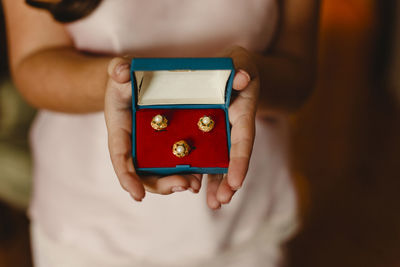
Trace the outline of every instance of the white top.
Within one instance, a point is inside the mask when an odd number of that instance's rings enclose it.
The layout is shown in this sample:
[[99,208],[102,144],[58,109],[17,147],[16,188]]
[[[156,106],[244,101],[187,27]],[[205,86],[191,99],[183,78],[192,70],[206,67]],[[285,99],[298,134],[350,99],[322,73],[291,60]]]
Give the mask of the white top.
[[[201,191],[198,195],[186,192],[163,196],[148,193],[143,203],[137,203],[121,188],[112,168],[107,147],[107,136],[103,113],[80,115],[40,111],[34,124],[31,134],[34,159],[34,189],[30,212],[32,218],[52,239],[90,253],[105,261],[111,258],[127,262],[131,259],[142,261],[141,267],[150,262],[164,266],[195,266],[202,260],[211,261],[205,266],[221,266],[234,259],[238,266],[267,266],[265,261],[275,262],[279,255],[279,243],[287,234],[287,225],[293,225],[295,214],[295,197],[291,184],[288,170],[287,141],[287,123],[285,118],[278,117],[273,120],[258,120],[257,125],[256,141],[248,175],[243,188],[234,196],[232,203],[215,213],[206,206],[206,176]],[[262,52],[270,43],[277,21],[277,3],[273,0],[115,0],[104,0],[91,16],[66,26],[78,49],[101,53],[128,54],[139,56],[212,56],[232,45],[239,45],[251,50]]]

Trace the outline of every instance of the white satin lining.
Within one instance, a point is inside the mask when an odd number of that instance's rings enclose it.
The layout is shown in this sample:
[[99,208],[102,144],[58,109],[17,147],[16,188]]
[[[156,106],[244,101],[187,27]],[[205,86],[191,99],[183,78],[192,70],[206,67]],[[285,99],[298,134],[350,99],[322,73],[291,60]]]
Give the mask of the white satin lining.
[[227,82],[231,73],[231,70],[197,70],[193,71],[183,70],[175,71],[139,71],[135,72],[138,91],[138,105],[145,105],[178,104],[225,104],[225,93]]

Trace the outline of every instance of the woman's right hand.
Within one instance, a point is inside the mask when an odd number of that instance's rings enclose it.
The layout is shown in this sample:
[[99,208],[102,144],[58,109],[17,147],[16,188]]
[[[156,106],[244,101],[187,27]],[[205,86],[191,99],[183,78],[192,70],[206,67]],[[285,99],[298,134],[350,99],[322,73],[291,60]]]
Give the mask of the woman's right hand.
[[130,76],[130,60],[123,58],[115,58],[110,61],[108,68],[108,74],[109,76],[106,88],[104,111],[108,134],[108,144],[111,160],[116,174],[122,187],[137,201],[141,201],[145,196],[145,191],[165,195],[177,192],[188,190],[196,193],[200,190],[202,175],[198,174],[174,175],[164,177],[152,176],[139,177],[135,170],[133,162],[131,137],[132,133],[132,96]]

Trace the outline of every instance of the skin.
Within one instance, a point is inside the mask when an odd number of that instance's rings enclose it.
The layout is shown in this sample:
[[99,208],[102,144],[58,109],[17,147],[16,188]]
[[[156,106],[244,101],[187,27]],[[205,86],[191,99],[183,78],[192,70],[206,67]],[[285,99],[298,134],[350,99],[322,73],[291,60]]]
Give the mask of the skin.
[[[74,48],[72,41],[62,25],[55,23],[47,12],[31,8],[25,5],[23,0],[3,0],[7,26],[10,62],[13,79],[20,92],[30,104],[38,108],[70,113],[86,113],[104,110],[108,133],[110,155],[114,168],[122,187],[137,201],[142,201],[146,191],[161,194],[169,194],[189,189],[196,194],[200,189],[203,175],[174,175],[166,177],[139,177],[136,173],[131,158],[131,132],[129,59],[104,55],[93,55],[80,52]],[[237,96],[229,108],[229,116],[232,124],[230,164],[227,175],[209,175],[207,186],[207,203],[210,208],[217,209],[230,202],[235,192],[242,186],[247,172],[254,141],[256,112],[259,116],[275,112],[293,112],[301,106],[311,92],[314,80],[319,4],[319,0],[282,0],[282,13],[281,26],[276,40],[265,54],[257,54],[235,46],[221,52],[218,56],[232,57],[237,73],[234,78],[233,88],[237,91]]]

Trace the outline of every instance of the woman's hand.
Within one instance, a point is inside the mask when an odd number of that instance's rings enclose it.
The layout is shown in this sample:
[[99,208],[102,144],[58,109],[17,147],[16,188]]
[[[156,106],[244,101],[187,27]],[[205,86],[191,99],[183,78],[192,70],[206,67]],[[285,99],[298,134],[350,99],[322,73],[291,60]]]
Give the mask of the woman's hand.
[[221,204],[225,204],[229,203],[234,193],[241,187],[246,176],[252,151],[255,135],[255,118],[260,87],[258,71],[256,65],[253,61],[252,56],[246,49],[239,47],[233,47],[221,55],[224,57],[232,57],[236,71],[233,84],[233,89],[231,103],[229,110],[229,118],[232,125],[231,136],[231,145],[229,169],[227,175],[208,175],[207,202],[209,207],[213,209],[221,208]]
[[165,177],[148,176],[144,177],[139,177],[136,172],[133,163],[132,153],[131,149],[132,145],[131,141],[132,127],[132,97],[130,77],[130,61],[122,58],[115,58],[109,63],[108,70],[109,78],[106,90],[105,101],[105,116],[108,134],[108,141],[111,160],[115,171],[121,185],[135,200],[140,201],[145,197],[145,191],[161,194],[170,194],[176,192],[184,191],[188,189],[196,194],[200,190],[202,175],[197,174],[191,175],[173,175]]
[[[161,194],[169,194],[175,192],[183,191],[188,189],[196,193],[200,190],[202,175],[198,174],[190,175],[173,175],[165,177],[150,176],[139,177],[134,168],[131,148],[132,120],[131,101],[130,61],[122,58],[115,58],[110,62],[108,70],[109,76],[105,99],[105,115],[108,133],[108,139],[110,155],[114,168],[122,187],[137,201],[141,201],[145,195],[145,191]],[[234,47],[221,56],[232,57],[237,71],[234,80],[233,86],[234,91],[229,112],[230,121],[232,125],[230,163],[227,175],[208,175],[207,202],[210,208],[217,209],[223,204],[229,203],[233,195],[241,186],[246,175],[253,146],[255,131],[255,117],[259,86],[258,71],[251,58],[251,54],[241,47]]]

